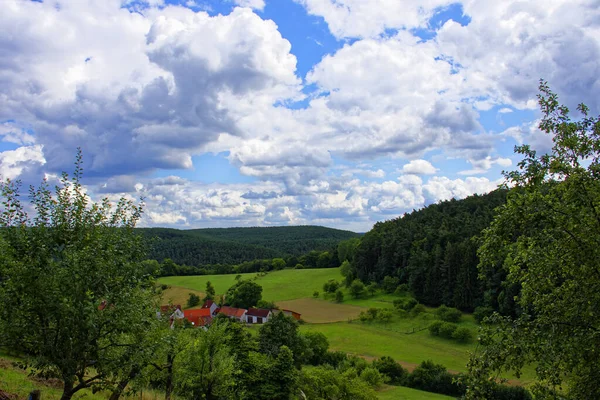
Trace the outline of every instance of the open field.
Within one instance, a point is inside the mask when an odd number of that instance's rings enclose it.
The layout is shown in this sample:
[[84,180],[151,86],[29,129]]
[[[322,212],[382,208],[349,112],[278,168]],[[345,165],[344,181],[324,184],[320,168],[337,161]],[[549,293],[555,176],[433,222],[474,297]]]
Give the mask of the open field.
[[398,386],[386,386],[381,390],[377,392],[377,395],[380,400],[449,400],[453,399],[453,397],[422,391],[406,387]]
[[345,321],[357,318],[361,311],[367,310],[366,308],[352,305],[332,303],[332,302],[319,299],[307,298],[292,300],[276,302],[280,308],[293,310],[302,314],[302,319],[309,323],[325,323]]
[[[292,269],[269,272],[266,276],[258,277],[255,281],[263,287],[263,299],[274,302],[304,298],[311,298],[314,291],[322,292],[323,283],[330,279],[340,280],[341,276],[338,268],[333,269],[310,269],[298,270]],[[206,282],[210,281],[215,288],[217,294],[224,294],[235,282],[235,275],[229,275],[182,276],[177,276],[160,278],[158,282],[173,286],[177,286],[201,291],[205,290]],[[241,274],[243,279],[252,279],[257,276],[256,272],[255,273]]]
[[[165,304],[181,305],[185,309],[188,298],[190,293],[194,293],[202,298],[204,297],[204,293],[199,291],[177,286],[172,286],[162,292],[161,297],[161,304]],[[200,304],[191,308],[201,308],[203,304]]]

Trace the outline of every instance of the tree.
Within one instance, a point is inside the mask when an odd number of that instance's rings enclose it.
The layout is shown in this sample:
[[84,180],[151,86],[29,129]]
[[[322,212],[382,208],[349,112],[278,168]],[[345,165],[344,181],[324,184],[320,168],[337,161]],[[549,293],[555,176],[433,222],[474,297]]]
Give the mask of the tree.
[[506,275],[506,285],[515,285],[521,290],[515,299],[522,312],[517,317],[494,315],[488,320],[495,325],[485,327],[481,333],[482,351],[470,360],[469,398],[482,398],[489,395],[493,379],[502,371],[513,369],[519,372],[524,365],[534,361],[536,365],[537,383],[534,390],[542,399],[557,390],[563,381],[567,381],[570,399],[596,398],[600,392],[600,358],[596,350],[600,345],[600,241],[600,118],[588,117],[589,109],[581,103],[577,108],[583,115],[580,121],[572,121],[567,107],[561,105],[546,83],[542,81],[538,98],[543,116],[538,128],[554,137],[551,153],[539,156],[527,145],[517,147],[516,152],[524,157],[517,170],[506,174],[507,182],[514,187],[509,194],[507,204],[502,207],[490,227],[485,231],[483,243],[479,250],[481,274],[489,276],[495,270],[503,270]]
[[199,304],[200,302],[200,297],[194,293],[189,293],[189,296],[186,304],[187,308],[190,308],[195,306]]
[[329,343],[327,338],[323,333],[319,332],[305,332],[301,336],[305,343],[306,352],[304,361],[309,364],[316,365],[324,363],[329,346]]
[[366,288],[367,292],[372,296],[376,293],[378,289],[378,285],[374,282],[371,282]]
[[334,293],[340,286],[339,282],[333,279],[331,279],[324,283],[323,288],[324,292],[329,293]]
[[272,357],[277,357],[281,346],[285,346],[293,352],[294,358],[298,363],[303,358],[303,354],[305,350],[303,341],[299,335],[298,328],[298,324],[295,319],[287,316],[282,312],[276,314],[267,322],[261,326],[258,335],[259,347],[259,351]]
[[343,302],[344,298],[344,295],[341,289],[337,289],[335,293],[335,300],[338,304],[339,303]]
[[102,387],[110,375],[111,369],[125,353],[116,350],[136,345],[129,340],[146,329],[154,315],[153,285],[142,264],[144,254],[141,238],[132,231],[142,212],[142,207],[122,197],[114,207],[106,198],[99,203],[91,202],[82,184],[82,156],[78,151],[73,178],[64,172],[53,194],[46,179],[38,188],[30,187],[29,198],[36,217],[29,217],[19,196],[20,182],[6,181],[0,185],[0,193],[4,199],[0,219],[0,343],[7,344],[26,355],[26,362],[38,372],[62,378],[63,384],[62,400],[68,400],[78,391],[87,387]]
[[365,291],[365,286],[361,280],[357,279],[355,279],[350,286],[350,294],[355,298],[357,298],[363,295]]
[[[207,280],[206,285],[205,296],[203,300],[205,301],[210,300],[214,300],[216,295],[215,289],[211,282]],[[236,279],[237,281],[237,276]]]
[[272,266],[273,270],[280,270],[285,268],[286,267],[286,263],[284,259],[280,258],[276,258],[272,259]]
[[246,280],[240,280],[233,285],[227,292],[225,302],[233,307],[248,308],[258,305],[257,304],[262,298],[262,287],[258,284],[254,282]]
[[379,359],[374,360],[372,365],[381,373],[385,375],[389,378],[389,382],[396,385],[403,384],[408,374],[406,370],[398,363],[392,358],[388,356],[384,356]]

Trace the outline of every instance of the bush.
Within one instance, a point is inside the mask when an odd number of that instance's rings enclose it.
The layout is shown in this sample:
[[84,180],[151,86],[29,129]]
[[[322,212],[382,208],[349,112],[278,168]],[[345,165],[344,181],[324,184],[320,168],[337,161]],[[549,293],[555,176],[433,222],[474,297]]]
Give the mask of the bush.
[[313,297],[315,298],[319,298],[320,293],[318,291],[314,291],[313,293]]
[[342,351],[329,351],[324,355],[323,359],[323,363],[328,364],[335,368],[336,368],[341,364],[346,361],[347,361],[348,358],[346,353]]
[[421,363],[408,378],[407,382],[409,387],[431,392],[457,397],[464,394],[464,388],[458,384],[453,382],[453,375],[448,372],[444,366],[436,364],[429,360]]
[[459,310],[442,305],[436,311],[436,316],[443,321],[456,323],[459,322],[462,317],[462,313]]
[[473,316],[476,321],[481,324],[485,318],[489,317],[493,314],[494,310],[492,307],[486,306],[479,306],[481,307],[477,307],[474,311]]
[[442,337],[449,339],[452,339],[454,333],[457,329],[457,325],[452,323],[446,322],[442,322],[439,328],[439,336]]
[[429,325],[428,329],[431,335],[434,336],[440,336],[440,328],[443,323],[442,321],[436,321]]
[[407,371],[398,363],[392,358],[388,356],[385,356],[373,361],[372,366],[378,370],[382,374],[388,377],[390,384],[398,385],[402,385],[405,381],[407,377]]
[[339,303],[343,302],[344,298],[344,295],[341,289],[338,289],[335,293],[335,301]]
[[376,388],[380,386],[383,382],[383,377],[377,369],[373,367],[366,367],[360,374],[360,378],[372,387]]
[[400,280],[396,277],[387,276],[383,278],[382,286],[383,290],[387,293],[393,293],[398,285]]
[[339,282],[336,281],[332,279],[328,280],[323,286],[323,290],[327,293],[335,293],[337,289],[338,290],[340,286]]
[[529,391],[522,387],[517,386],[497,385],[493,392],[494,392],[493,398],[496,400],[531,400],[532,396]]
[[407,311],[411,311],[418,303],[417,299],[412,298],[408,298],[410,299],[397,299],[393,301],[394,306],[399,309],[400,309]]
[[364,283],[360,280],[359,279],[355,279],[350,286],[350,292],[352,296],[352,297],[357,298],[363,295],[365,291],[365,287]]
[[426,311],[425,305],[418,303],[410,310],[410,315],[414,317]]
[[472,340],[473,336],[472,331],[465,327],[459,327],[452,333],[452,338],[461,343],[466,343]]
[[403,295],[409,292],[409,286],[406,284],[401,284],[399,285],[398,285],[394,292],[394,294],[399,295]]
[[199,304],[200,302],[200,297],[197,295],[193,293],[189,293],[189,297],[187,301],[187,308],[190,308],[195,306]]

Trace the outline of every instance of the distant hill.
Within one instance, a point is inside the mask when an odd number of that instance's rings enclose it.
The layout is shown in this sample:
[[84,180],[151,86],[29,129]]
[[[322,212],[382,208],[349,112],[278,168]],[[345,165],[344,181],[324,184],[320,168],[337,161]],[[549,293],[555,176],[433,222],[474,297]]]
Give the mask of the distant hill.
[[194,266],[213,264],[235,264],[250,260],[292,256],[299,256],[314,250],[321,251],[333,249],[340,241],[360,236],[353,232],[317,226],[292,226],[284,227],[213,228],[205,229],[182,230],[163,228],[139,228],[135,230],[149,240],[148,257],[161,262],[168,257],[176,263]]

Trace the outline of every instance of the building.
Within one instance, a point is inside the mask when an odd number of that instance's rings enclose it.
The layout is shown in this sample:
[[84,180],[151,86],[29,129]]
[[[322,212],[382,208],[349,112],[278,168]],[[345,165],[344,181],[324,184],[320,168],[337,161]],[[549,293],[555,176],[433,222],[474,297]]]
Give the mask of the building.
[[246,322],[252,324],[256,323],[260,324],[265,323],[269,320],[272,315],[272,311],[268,309],[249,308],[246,314]]
[[283,312],[286,316],[290,316],[294,318],[296,320],[300,320],[301,316],[301,314],[293,311],[291,310],[282,309],[281,312]]
[[218,308],[217,304],[213,301],[211,300],[206,300],[203,305],[202,308],[203,309],[209,309],[210,311],[211,316],[215,316],[216,313]]
[[247,310],[228,306],[223,306],[218,310],[217,314],[222,314],[230,318],[235,319],[241,322],[245,322],[246,320],[246,316]]
[[210,308],[203,308],[199,309],[183,310],[184,318],[187,319],[194,327],[203,327],[208,326],[211,324],[213,317]]

